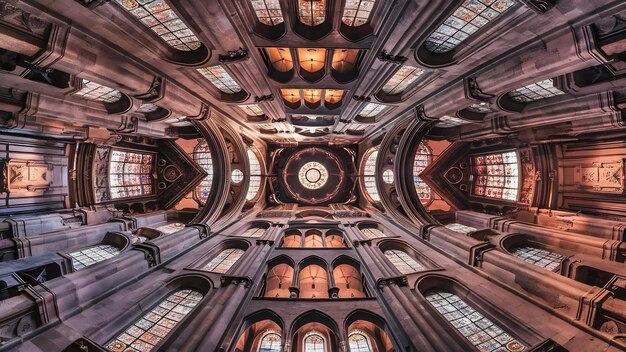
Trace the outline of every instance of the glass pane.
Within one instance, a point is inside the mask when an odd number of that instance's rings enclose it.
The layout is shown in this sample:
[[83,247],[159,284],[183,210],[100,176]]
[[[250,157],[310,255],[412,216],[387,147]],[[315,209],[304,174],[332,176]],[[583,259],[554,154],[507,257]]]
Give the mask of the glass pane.
[[511,201],[517,201],[519,181],[519,173],[518,168],[517,155],[515,151],[471,156],[470,160],[474,177],[473,194],[484,197],[495,198]]
[[515,256],[518,257],[527,262],[540,267],[552,271],[554,271],[561,267],[561,263],[566,257],[557,253],[552,252],[544,249],[536,248],[528,246],[523,246],[515,249],[510,252]]
[[364,332],[358,330],[354,330],[349,336],[349,342],[350,352],[373,352],[369,339]]
[[73,94],[87,99],[109,103],[113,103],[121,99],[121,93],[117,90],[96,83],[82,78],[82,89]]
[[105,260],[113,257],[119,254],[120,250],[116,247],[111,245],[96,245],[75,251],[68,254],[71,259],[74,270],[79,270]]
[[274,26],[284,22],[281,9],[280,7],[279,0],[250,0],[257,17],[260,22],[269,26]]
[[206,265],[204,266],[203,270],[211,271],[218,273],[226,273],[246,251],[240,249],[234,248],[230,248],[232,249],[227,249],[221,252]]
[[399,94],[405,91],[412,83],[416,81],[418,77],[422,75],[425,72],[422,69],[407,65],[403,65],[387,82],[383,87],[382,90],[389,95],[394,95]]
[[281,336],[273,331],[270,331],[262,338],[259,349],[259,352],[281,352]]
[[387,108],[387,106],[379,104],[373,103],[368,103],[361,111],[358,115],[365,117],[375,117]]
[[235,94],[243,90],[224,68],[218,65],[206,68],[200,68],[196,70],[200,73],[212,84],[221,91],[226,94]]
[[314,332],[310,332],[305,335],[304,344],[304,352],[325,352],[324,339],[320,333]]
[[478,229],[471,227],[456,223],[453,223],[445,225],[445,227],[453,231],[460,233],[466,234],[470,232],[476,231]]
[[361,232],[368,238],[372,239],[386,237],[384,233],[381,231],[377,229],[373,228],[366,228],[361,230]]
[[383,253],[391,263],[403,274],[407,274],[412,273],[418,271],[424,270],[424,267],[403,251],[399,250],[387,250]]
[[246,197],[247,200],[251,200],[255,198],[260,188],[261,184],[261,169],[259,160],[254,152],[248,149],[247,153],[249,161],[250,167],[250,178],[248,190]]
[[357,27],[367,23],[371,12],[375,3],[375,0],[346,0],[346,2],[342,18],[343,23],[349,26]]
[[209,196],[212,183],[213,175],[213,170],[212,159],[209,148],[206,141],[201,141],[195,146],[193,153],[193,158],[196,163],[201,167],[202,167],[207,174],[200,184],[196,186],[194,192],[195,198],[203,204],[205,203]]
[[298,0],[298,13],[300,21],[305,24],[311,26],[315,26],[320,24],[325,21],[325,13],[326,7],[325,0]]
[[552,79],[547,79],[517,89],[507,94],[514,100],[520,102],[529,102],[539,100],[564,94],[564,92],[555,87]]
[[152,155],[134,152],[129,152],[120,150],[112,149],[109,167],[109,183],[111,199],[116,199],[130,197],[134,197],[152,194]]

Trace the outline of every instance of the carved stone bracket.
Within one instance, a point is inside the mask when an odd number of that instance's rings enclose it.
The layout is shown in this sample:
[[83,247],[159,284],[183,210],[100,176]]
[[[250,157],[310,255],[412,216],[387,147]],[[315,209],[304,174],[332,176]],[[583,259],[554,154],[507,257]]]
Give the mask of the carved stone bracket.
[[415,109],[416,114],[415,115],[417,120],[426,122],[439,120],[439,118],[433,117],[428,116],[425,112],[424,106],[422,105],[418,105]]
[[198,229],[200,233],[199,235],[200,239],[209,238],[207,237],[211,234],[211,230],[209,226],[210,225],[199,223],[197,224],[188,224],[184,227],[189,227]]
[[240,49],[228,51],[226,54],[220,54],[218,57],[218,61],[221,63],[231,63],[239,61],[247,60],[249,58],[248,51],[247,49],[243,48],[238,48]]
[[136,132],[138,128],[138,118],[136,117],[126,116],[122,116],[121,119],[122,119],[121,124],[117,129],[112,129],[112,131],[117,133],[124,134],[128,134]]
[[353,243],[354,247],[357,247],[361,245],[366,245],[371,246],[372,244],[372,240],[368,240],[370,239],[366,240],[355,240]]
[[389,54],[386,50],[382,50],[377,56],[378,59],[385,62],[390,62],[390,63],[398,65],[403,63],[407,61],[408,59],[407,57],[396,55]]
[[200,111],[197,116],[187,116],[187,119],[200,121],[208,119],[210,115],[210,108],[208,104],[202,103]]
[[269,94],[269,95],[256,96],[255,98],[255,102],[273,101],[274,100],[274,96],[273,94]]
[[399,276],[395,277],[383,278],[377,280],[377,287],[382,290],[383,289],[392,285],[395,285],[399,287],[404,287],[408,286],[408,278],[405,276]]
[[248,277],[240,276],[233,276],[223,275],[225,276],[221,276],[221,287],[224,287],[229,285],[232,284],[236,285],[243,284],[245,288],[249,288],[252,284],[252,280]]
[[273,240],[259,239],[261,240],[256,240],[256,244],[259,245],[267,245],[272,246],[274,245],[274,241]]
[[371,101],[371,97],[363,95],[359,96],[360,95],[353,95],[352,98],[353,100],[361,102],[369,102]]
[[145,102],[154,102],[159,100],[163,98],[165,87],[165,81],[163,77],[156,76],[153,81],[150,88],[146,93],[135,95],[135,98],[139,99]]
[[482,92],[475,77],[468,77],[463,80],[465,90],[465,94],[468,98],[484,102],[489,102],[495,96]]
[[558,0],[521,0],[525,5],[529,7],[536,12],[540,14],[544,14],[545,13],[554,7],[557,1]]
[[468,264],[475,267],[480,266],[480,263],[482,263],[484,253],[495,248],[493,245],[488,243],[483,243],[478,245],[471,247],[469,251],[469,257]]

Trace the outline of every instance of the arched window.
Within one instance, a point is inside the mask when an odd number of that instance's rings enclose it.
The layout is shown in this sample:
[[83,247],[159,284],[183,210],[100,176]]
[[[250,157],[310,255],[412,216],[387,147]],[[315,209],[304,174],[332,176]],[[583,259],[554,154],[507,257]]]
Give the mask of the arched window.
[[384,254],[387,258],[396,268],[399,271],[403,274],[409,274],[418,271],[424,270],[425,268],[405,252],[400,250],[393,249],[384,251]]
[[551,271],[555,271],[560,267],[562,262],[566,257],[557,253],[547,250],[533,247],[529,246],[521,246],[523,247],[518,247],[510,251],[512,255],[513,255],[525,261],[534,265]]
[[445,225],[445,227],[453,231],[460,233],[466,234],[477,230],[476,228],[457,223],[453,223]]
[[111,245],[103,244],[88,247],[69,253],[68,255],[71,259],[73,269],[76,271],[87,267],[97,263],[111,258],[119,254],[120,252],[119,248]]
[[378,190],[376,184],[376,161],[378,154],[378,149],[375,149],[365,156],[366,157],[363,169],[363,183],[366,191],[372,200],[376,202],[380,201]]
[[122,7],[130,13],[145,26],[151,30],[156,34],[166,43],[173,48],[182,51],[191,51],[200,47],[201,43],[194,33],[191,30],[168,5],[164,0],[145,0],[141,1],[131,0],[116,0]]
[[316,26],[322,24],[325,20],[326,5],[325,0],[298,0],[298,16],[300,21],[305,24],[309,26]]
[[248,149],[247,153],[249,161],[250,167],[250,177],[248,189],[246,196],[246,200],[250,201],[254,199],[258,193],[260,188],[261,182],[261,168],[259,160],[256,154],[252,150]]
[[111,149],[111,155],[109,173],[109,182],[111,199],[127,198],[153,194],[153,181],[152,177],[153,163],[153,155],[145,153],[133,152]]
[[207,264],[204,266],[203,270],[219,273],[225,273],[242,257],[245,252],[244,250],[236,248],[231,248],[222,251]]
[[343,14],[342,19],[343,23],[349,26],[356,27],[363,25],[367,23],[370,15],[375,3],[375,0],[347,0],[345,5]]
[[202,180],[200,184],[195,187],[194,194],[195,198],[203,204],[205,203],[209,195],[212,183],[213,175],[213,167],[212,160],[209,148],[206,141],[200,141],[196,146],[193,151],[193,158],[196,163],[200,166],[207,172],[207,176]]
[[209,82],[221,91],[226,94],[235,94],[241,92],[242,88],[238,84],[223,67],[218,65],[213,67],[201,68],[196,70],[203,75]]
[[391,95],[395,95],[400,94],[403,92],[423,74],[424,70],[419,68],[407,65],[403,65],[396,72],[385,84],[382,89],[385,94]]
[[479,196],[491,198],[501,199],[509,201],[516,201],[518,192],[518,164],[517,155],[515,151],[471,156],[471,161],[474,181],[473,194]]
[[546,79],[517,89],[510,92],[507,94],[514,100],[520,102],[529,102],[539,100],[564,94],[564,92],[554,86],[554,81],[551,79]]
[[370,102],[363,108],[359,114],[360,116],[365,117],[374,117],[378,115],[384,111],[388,107],[385,105]]
[[430,203],[432,196],[432,191],[430,187],[418,176],[432,161],[432,152],[424,143],[420,143],[415,155],[413,171],[415,188],[420,201],[424,206]]
[[259,116],[264,115],[264,111],[260,108],[258,104],[243,104],[238,106],[246,115],[253,116]]
[[315,264],[312,264],[307,266],[300,271],[299,285],[300,293],[300,298],[329,298],[328,293],[328,278],[326,270],[320,266]]
[[361,231],[367,238],[372,239],[386,237],[386,236],[381,230],[374,228],[363,228],[365,229],[361,229]]
[[359,330],[354,330],[350,332],[348,341],[349,343],[350,352],[374,352],[369,338],[363,331]]
[[283,263],[275,265],[271,268],[267,275],[265,297],[272,297],[270,298],[281,297],[286,298],[290,297],[290,293],[289,288],[292,284],[294,269],[288,264]]
[[258,238],[263,236],[265,232],[265,229],[256,227],[254,227],[245,231],[241,236],[244,237],[249,237]]
[[436,310],[440,312],[445,319],[474,346],[481,351],[521,351],[527,348],[526,346],[507,332],[477,311],[458,296],[449,292],[441,290],[433,290],[426,293],[425,297]]
[[261,340],[259,347],[259,352],[281,352],[281,336],[273,330],[269,330],[265,334]]
[[316,331],[311,331],[305,335],[304,342],[304,352],[326,352],[325,345],[325,340],[322,335],[322,334]]
[[333,275],[335,280],[335,284],[339,289],[338,298],[361,298],[366,296],[363,290],[363,285],[360,272],[354,266],[347,264],[342,264],[337,266],[333,270]]
[[123,332],[107,343],[107,349],[114,351],[152,351],[157,343],[167,336],[177,325],[200,301],[203,297],[202,293],[192,290],[181,290],[171,294],[151,310],[148,314],[144,315],[127,328]]
[[454,49],[460,44],[481,28],[494,20],[517,3],[515,0],[501,0],[497,1],[487,0],[465,0],[454,13],[429,36],[425,43],[426,49],[434,53],[445,53]]
[[279,0],[251,0],[252,6],[259,21],[264,24],[270,26],[274,26],[284,22],[284,20],[280,6]]
[[94,82],[82,78],[82,89],[73,94],[90,100],[99,101],[107,103],[111,103],[119,101],[123,95],[118,90],[104,86]]

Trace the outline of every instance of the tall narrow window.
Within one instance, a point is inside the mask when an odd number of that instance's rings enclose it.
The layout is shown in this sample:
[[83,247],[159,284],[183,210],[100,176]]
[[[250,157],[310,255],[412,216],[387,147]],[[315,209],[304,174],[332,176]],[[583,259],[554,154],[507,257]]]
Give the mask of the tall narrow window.
[[378,149],[374,150],[368,155],[363,168],[363,183],[366,190],[372,200],[377,202],[380,201],[378,190],[376,184],[376,174],[377,176],[376,167],[376,161],[378,154]]
[[415,260],[405,252],[400,250],[387,250],[383,253],[391,263],[403,274],[407,274],[412,273],[418,271],[424,270],[424,267]]
[[561,265],[561,263],[566,257],[557,253],[549,251],[544,249],[536,248],[529,246],[522,246],[510,251],[513,255],[527,262],[550,271],[556,271]]
[[516,0],[466,0],[452,15],[429,36],[425,43],[426,49],[434,53],[445,53],[454,49],[460,44],[481,28],[494,20],[516,4]]
[[281,352],[281,336],[272,330],[267,331],[261,340],[258,352]]
[[325,340],[320,333],[315,331],[311,331],[305,335],[304,342],[304,352],[326,352],[325,345]]
[[143,351],[148,352],[153,350],[157,344],[171,332],[176,326],[200,301],[203,297],[202,293],[192,290],[180,290],[170,295],[150,311],[132,324],[123,332],[107,343],[107,348],[111,351]]
[[121,99],[122,96],[120,91],[99,84],[82,78],[82,89],[73,94],[91,100],[99,101],[107,103],[112,103],[117,101]]
[[457,223],[453,223],[445,225],[445,227],[453,231],[460,233],[466,234],[477,230],[476,228]]
[[376,0],[347,0],[344,9],[342,20],[346,25],[356,27],[363,25],[367,23],[372,10]]
[[400,94],[403,92],[425,72],[419,68],[407,65],[403,65],[385,84],[382,89],[386,94],[391,95],[395,95]]
[[250,177],[248,189],[246,196],[246,199],[249,201],[254,199],[258,193],[260,188],[261,182],[261,168],[259,160],[256,155],[252,150],[248,149],[247,153],[249,161],[250,167]]
[[554,86],[554,83],[552,79],[546,79],[517,89],[510,92],[507,94],[514,100],[520,102],[527,102],[539,100],[564,94],[564,92]]
[[194,149],[193,153],[193,157],[194,161],[206,171],[207,175],[195,189],[194,194],[197,200],[204,204],[208,198],[210,191],[212,183],[213,175],[213,169],[212,160],[209,148],[205,140],[198,143]]
[[264,24],[270,26],[274,26],[284,22],[282,12],[280,7],[279,0],[250,0],[256,15],[259,21]]
[[144,153],[134,152],[130,152],[112,149],[111,154],[109,173],[109,182],[111,199],[116,199],[134,197],[152,194],[153,190],[152,183],[153,183],[152,174],[153,155]]
[[384,233],[381,231],[375,228],[365,228],[360,231],[368,238],[371,239],[386,237]]
[[218,65],[210,67],[196,69],[200,73],[212,84],[221,91],[226,94],[235,94],[241,92],[242,88],[237,83],[224,68]]
[[473,156],[471,158],[474,183],[473,194],[479,196],[491,198],[501,199],[509,201],[516,201],[518,192],[518,164],[517,155],[515,151]]
[[185,51],[191,51],[200,47],[201,43],[194,33],[190,29],[177,15],[168,5],[164,0],[116,0],[121,6],[135,17],[145,26],[151,30],[170,46],[178,50]]
[[242,237],[252,237],[257,238],[262,237],[265,232],[265,229],[261,228],[251,228],[247,230],[242,234]]
[[424,169],[432,162],[432,153],[430,149],[424,144],[420,143],[415,156],[413,170],[414,178],[414,182],[416,191],[421,203],[424,205],[428,204],[431,200],[432,196],[432,190],[419,176]]
[[67,255],[71,258],[72,266],[75,270],[79,270],[97,263],[111,258],[119,254],[120,252],[119,248],[111,245],[101,244],[81,249],[77,251],[71,252]]
[[350,350],[350,352],[373,352],[373,350],[369,339],[366,334],[362,331],[358,330],[353,330],[350,334],[348,339]]
[[441,290],[434,290],[426,293],[425,297],[436,310],[440,312],[447,321],[475,347],[480,351],[522,351],[526,349],[526,346],[488,318],[484,316],[465,302],[457,295]]
[[206,265],[204,266],[203,270],[219,273],[225,273],[242,257],[245,252],[244,250],[235,248],[231,248],[222,251]]
[[325,20],[325,16],[326,6],[325,0],[298,0],[298,15],[301,22],[305,24],[310,26],[314,26],[322,24]]

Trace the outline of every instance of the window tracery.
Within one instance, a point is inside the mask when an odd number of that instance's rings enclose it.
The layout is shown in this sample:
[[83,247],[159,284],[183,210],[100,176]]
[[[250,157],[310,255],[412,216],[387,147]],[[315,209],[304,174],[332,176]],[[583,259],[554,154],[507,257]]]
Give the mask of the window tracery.
[[385,84],[382,89],[385,94],[391,95],[395,95],[400,94],[403,92],[422,75],[425,71],[422,69],[408,65],[404,65],[394,73],[394,74]]
[[391,263],[403,274],[409,274],[418,271],[424,270],[424,267],[405,252],[401,250],[392,249],[390,250],[385,250],[384,254]]
[[281,340],[281,336],[273,330],[268,330],[265,334],[261,340],[258,352],[281,352],[281,346],[282,342]]
[[361,111],[358,115],[365,117],[374,117],[378,115],[384,111],[387,107],[388,106],[380,104],[374,103],[368,103]]
[[207,264],[203,268],[203,270],[219,273],[225,273],[242,257],[245,252],[244,250],[236,248],[231,248],[222,251]]
[[248,149],[247,153],[249,161],[250,167],[249,183],[248,190],[246,196],[246,200],[250,201],[254,199],[258,193],[260,188],[261,182],[261,168],[259,160],[256,154],[252,150]]
[[194,196],[200,203],[204,204],[208,198],[210,191],[213,179],[213,168],[212,159],[209,147],[206,141],[200,141],[194,149],[193,154],[193,159],[198,165],[204,169],[207,174],[203,180],[196,187],[194,191]]
[[111,199],[117,199],[134,197],[153,194],[153,181],[152,177],[153,161],[153,154],[126,151],[111,149],[111,155],[109,171],[109,182]]
[[474,182],[473,194],[479,196],[513,201],[517,200],[519,176],[517,155],[515,151],[505,152],[481,155],[475,155],[471,157]]
[[518,3],[514,0],[466,0],[458,7],[454,13],[445,20],[428,38],[425,43],[426,49],[434,53],[442,54],[450,51],[466,40],[480,29],[497,18]]
[[566,256],[544,249],[537,248],[529,246],[523,246],[510,250],[511,254],[529,263],[534,265],[545,269],[551,271],[555,271],[560,268],[562,262],[566,257]]
[[325,345],[325,340],[319,332],[315,331],[311,331],[305,335],[304,342],[304,352],[326,352]]
[[279,0],[250,0],[258,20],[262,23],[269,26],[274,26],[284,22],[284,20],[280,6]]
[[359,330],[352,330],[349,335],[348,344],[349,342],[350,352],[374,352],[369,338],[363,331]]
[[241,104],[243,105],[238,105],[238,106],[246,115],[253,116],[260,116],[265,114],[258,104]]
[[376,202],[380,201],[380,198],[376,184],[376,161],[378,154],[378,150],[376,149],[369,153],[365,161],[363,169],[363,181],[365,189],[368,194],[372,200]]
[[420,143],[415,156],[413,168],[414,182],[416,191],[421,203],[424,205],[430,203],[432,196],[432,190],[419,176],[424,169],[432,162],[432,153],[430,149],[424,143]]
[[193,32],[178,16],[169,6],[164,0],[115,0],[120,5],[146,27],[153,31],[157,35],[166,43],[173,48],[182,51],[192,51],[199,48],[201,43]]
[[198,68],[197,71],[203,75],[209,82],[222,92],[226,94],[234,94],[238,93],[242,91],[242,89],[239,85],[223,67],[218,65],[210,67],[202,68]]
[[442,290],[432,290],[425,294],[426,300],[460,333],[475,347],[480,351],[520,351],[525,350],[527,346],[522,343],[489,319],[477,311],[458,296],[449,292]]
[[121,92],[115,89],[107,87],[86,79],[82,79],[82,89],[73,94],[90,100],[99,101],[107,103],[112,103],[116,102],[120,100],[122,96]]
[[375,0],[347,0],[345,4],[342,19],[343,23],[349,26],[356,27],[361,26],[367,23],[369,19],[370,15],[375,3]]
[[368,238],[371,239],[381,238],[386,236],[381,230],[374,228],[365,228],[360,231]]
[[68,255],[71,259],[73,269],[76,271],[87,267],[116,256],[120,253],[120,249],[114,246],[106,244],[101,244],[88,247],[69,253]]
[[477,229],[476,228],[457,223],[452,223],[450,224],[446,224],[445,227],[453,231],[460,233],[466,234],[470,232],[477,231]]
[[265,232],[265,229],[256,227],[254,227],[245,231],[241,236],[244,237],[248,237],[259,238],[263,236]]
[[158,343],[168,335],[180,322],[200,301],[203,297],[202,293],[194,290],[180,290],[171,294],[146,314],[133,323],[120,334],[107,343],[107,348],[111,351],[152,351]]
[[551,78],[534,83],[530,84],[520,88],[513,90],[507,94],[514,100],[520,102],[529,102],[543,99],[560,95],[565,94],[564,92],[554,86],[554,82]]
[[299,20],[306,25],[311,26],[316,26],[322,24],[325,20],[326,3],[325,0],[298,0],[298,12]]

